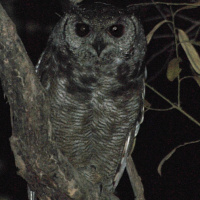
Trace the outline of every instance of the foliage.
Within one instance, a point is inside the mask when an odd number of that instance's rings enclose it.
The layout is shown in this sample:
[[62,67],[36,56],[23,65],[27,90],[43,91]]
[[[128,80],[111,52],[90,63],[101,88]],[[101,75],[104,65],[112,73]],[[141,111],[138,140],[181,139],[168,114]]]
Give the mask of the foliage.
[[[184,3],[173,3],[155,2],[152,0],[153,4],[157,9],[160,13],[164,19],[157,23],[147,36],[147,43],[151,46],[150,42],[152,38],[156,36],[155,32],[160,29],[163,24],[167,23],[170,31],[173,35],[171,40],[171,44],[174,48],[175,55],[169,55],[168,60],[168,66],[166,71],[166,75],[167,79],[171,82],[177,80],[177,101],[178,102],[174,103],[150,85],[146,83],[147,88],[154,92],[167,102],[171,107],[164,109],[152,108],[150,103],[146,100],[146,111],[150,110],[161,111],[166,111],[174,109],[178,110],[190,120],[200,127],[200,122],[193,117],[185,111],[183,109],[181,103],[181,85],[182,81],[189,78],[195,80],[200,87],[200,60],[199,53],[194,46],[199,44],[200,22],[197,20],[190,18],[186,15],[181,13],[188,10],[199,9],[200,7],[200,1],[192,4]],[[180,145],[174,149],[163,159],[158,167],[159,174],[161,174],[161,168],[165,161],[169,159],[178,148],[191,144],[199,142],[199,140],[191,142],[185,143],[184,145]],[[192,75],[182,75],[182,64],[185,59],[181,59],[186,55],[189,62],[187,67],[191,69]],[[188,21],[192,24],[184,29],[184,30],[180,27],[184,25],[184,22],[176,23],[176,18],[180,17],[184,20]],[[163,9],[164,6],[167,6],[165,13],[168,12],[167,14],[164,14]],[[163,38],[171,36],[164,33]],[[181,49],[184,50],[185,55],[180,53]],[[169,46],[167,48],[163,47],[164,51],[165,52]],[[144,6],[152,4],[150,4],[140,4]],[[163,6],[157,6],[161,4]]]

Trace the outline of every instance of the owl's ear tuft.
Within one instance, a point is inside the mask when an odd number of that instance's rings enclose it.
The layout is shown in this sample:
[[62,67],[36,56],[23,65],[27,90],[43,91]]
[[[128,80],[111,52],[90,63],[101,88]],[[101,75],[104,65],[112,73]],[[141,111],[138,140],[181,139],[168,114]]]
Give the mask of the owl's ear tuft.
[[84,0],[60,0],[62,5],[63,4],[75,5],[83,1]]
[[133,13],[136,17],[140,17],[141,10],[141,6],[136,6],[133,4],[131,4],[126,7],[127,13],[128,14],[132,15]]
[[77,5],[77,4],[82,2],[84,0],[60,0],[60,3],[62,7],[62,10],[65,12],[71,8],[72,7]]
[[70,3],[75,5],[76,4],[77,4],[83,1],[84,0],[70,0]]

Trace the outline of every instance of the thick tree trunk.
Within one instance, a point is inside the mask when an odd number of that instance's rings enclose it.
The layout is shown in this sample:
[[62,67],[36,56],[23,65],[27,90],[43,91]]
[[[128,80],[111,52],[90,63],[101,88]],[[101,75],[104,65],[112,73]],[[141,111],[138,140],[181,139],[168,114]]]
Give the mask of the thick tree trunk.
[[71,199],[99,199],[98,195],[99,191],[93,186],[80,176],[67,160],[57,149],[55,144],[51,140],[52,129],[50,120],[49,119],[49,112],[48,99],[34,71],[34,67],[29,58],[21,41],[16,32],[15,26],[6,13],[0,4],[0,76],[4,92],[8,99],[10,105],[12,129],[12,136],[10,140],[12,149],[14,153],[16,165],[19,170],[18,174],[24,178],[31,187],[32,190],[37,191],[37,196],[41,199],[57,200],[60,199],[64,200]]

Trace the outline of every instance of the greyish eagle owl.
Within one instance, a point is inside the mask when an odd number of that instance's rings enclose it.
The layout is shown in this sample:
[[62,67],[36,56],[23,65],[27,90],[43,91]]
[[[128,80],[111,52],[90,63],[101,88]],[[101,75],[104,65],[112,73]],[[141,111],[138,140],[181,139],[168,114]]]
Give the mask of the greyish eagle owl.
[[42,84],[50,97],[51,113],[51,120],[53,131],[52,139],[57,145],[60,151],[86,180],[100,187],[105,191],[113,192],[118,184],[126,165],[126,158],[131,153],[134,141],[143,118],[144,86],[145,72],[144,59],[146,48],[146,42],[143,29],[141,23],[135,15],[132,7],[121,8],[104,2],[99,2],[87,3],[87,1],[79,4],[71,4],[65,15],[58,23],[55,27],[48,41],[47,46],[40,59],[36,68],[36,72],[40,78]]

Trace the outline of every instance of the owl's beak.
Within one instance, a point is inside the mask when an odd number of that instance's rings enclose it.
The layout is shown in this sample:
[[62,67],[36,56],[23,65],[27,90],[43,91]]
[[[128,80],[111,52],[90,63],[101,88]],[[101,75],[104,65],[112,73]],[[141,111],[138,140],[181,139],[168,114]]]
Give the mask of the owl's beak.
[[98,57],[99,57],[101,53],[106,46],[106,45],[103,41],[103,40],[98,38],[98,39],[95,40],[92,46],[94,46],[92,47],[96,50]]

